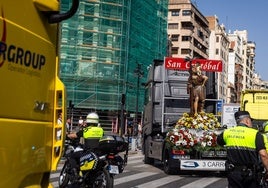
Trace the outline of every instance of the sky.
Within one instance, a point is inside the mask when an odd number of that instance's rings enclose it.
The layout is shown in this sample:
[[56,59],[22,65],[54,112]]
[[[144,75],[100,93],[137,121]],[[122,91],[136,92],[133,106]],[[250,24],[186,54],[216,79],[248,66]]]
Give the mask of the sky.
[[225,27],[227,32],[231,31],[232,34],[236,30],[248,30],[248,41],[253,41],[256,45],[255,54],[256,52],[255,61],[255,72],[259,74],[262,80],[268,81],[268,60],[266,56],[268,53],[268,16],[267,12],[268,4],[268,0],[258,0],[254,1],[244,0],[192,0],[192,3],[196,5],[199,11],[205,16],[211,16],[216,15],[219,20],[219,24],[223,24]]

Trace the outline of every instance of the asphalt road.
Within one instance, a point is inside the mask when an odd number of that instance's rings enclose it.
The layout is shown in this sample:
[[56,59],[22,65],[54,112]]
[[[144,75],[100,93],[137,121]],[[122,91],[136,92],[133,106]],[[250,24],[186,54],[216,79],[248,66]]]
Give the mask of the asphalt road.
[[[190,173],[183,175],[167,175],[163,172],[161,164],[156,162],[154,166],[148,165],[143,163],[143,156],[141,152],[130,152],[128,159],[128,163],[122,174],[115,176],[114,188],[216,188],[214,187],[221,188],[227,188],[227,179],[223,176],[216,174],[207,173],[203,174],[194,175]],[[57,182],[60,171],[62,164],[60,164],[57,171],[51,174],[51,181],[55,188],[58,188],[58,182]]]

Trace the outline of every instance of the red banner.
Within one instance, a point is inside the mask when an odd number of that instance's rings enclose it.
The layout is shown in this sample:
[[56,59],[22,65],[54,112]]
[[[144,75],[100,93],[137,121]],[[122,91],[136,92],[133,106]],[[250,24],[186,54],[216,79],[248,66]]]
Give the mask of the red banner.
[[[199,59],[198,59],[193,59],[192,61],[192,65],[199,63],[201,64],[202,71],[215,72],[222,72],[222,61],[220,60]],[[165,60],[165,67],[166,69],[179,70],[186,71],[184,70],[189,70],[190,66],[190,61],[185,60],[184,58],[180,58],[166,57]]]

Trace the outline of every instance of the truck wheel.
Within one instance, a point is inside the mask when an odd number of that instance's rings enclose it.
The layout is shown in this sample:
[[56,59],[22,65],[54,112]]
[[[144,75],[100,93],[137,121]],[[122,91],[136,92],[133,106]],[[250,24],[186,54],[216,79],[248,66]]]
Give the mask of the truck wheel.
[[169,175],[173,175],[178,173],[178,170],[174,168],[171,167],[170,162],[170,156],[168,150],[166,150],[163,158],[163,164],[164,172]]
[[147,156],[149,156],[149,146],[150,148],[149,144],[151,143],[149,143],[151,139],[151,137],[147,137],[144,144],[144,163],[147,164],[153,164],[154,163],[154,159]]

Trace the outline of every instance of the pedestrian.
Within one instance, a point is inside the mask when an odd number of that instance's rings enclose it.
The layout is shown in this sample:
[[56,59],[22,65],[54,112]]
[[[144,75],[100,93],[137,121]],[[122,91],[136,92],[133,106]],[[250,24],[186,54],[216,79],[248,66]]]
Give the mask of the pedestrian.
[[142,141],[142,126],[140,122],[138,124],[138,133],[137,140],[138,138],[137,147],[139,149],[141,149],[142,143],[141,145]]
[[[63,121],[62,117],[62,113],[61,111],[58,115],[57,121],[57,125],[60,126],[61,126],[61,128],[57,128],[56,133],[56,137],[57,141],[60,140],[61,140],[62,136],[62,127]],[[60,147],[56,147],[55,150],[56,155],[59,155],[60,149]]]
[[127,123],[127,133],[129,136],[133,136],[133,127],[134,125],[133,118],[130,118]]
[[[57,123],[58,125],[62,125],[63,124],[62,113],[61,111],[58,115]],[[61,138],[62,132],[62,128],[58,128],[57,131],[57,140],[60,140]]]
[[228,184],[228,188],[256,188],[260,187],[259,182],[260,177],[257,175],[261,174],[258,172],[261,162],[266,171],[268,170],[268,155],[266,151],[263,135],[256,129],[253,128],[252,124],[252,120],[250,115],[248,111],[238,111],[234,114],[237,126],[227,129],[220,134],[217,138],[217,143],[222,146],[225,146],[227,150],[227,158],[226,165]]
[[58,125],[62,124],[63,120],[62,119],[62,113],[59,113],[58,117],[57,122]]
[[83,125],[84,121],[82,117],[83,116],[80,116],[78,121],[78,125],[81,126]]
[[67,118],[66,123],[66,133],[70,133],[71,129],[71,119],[69,118]]

